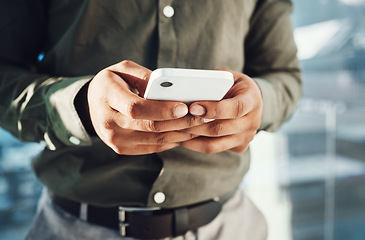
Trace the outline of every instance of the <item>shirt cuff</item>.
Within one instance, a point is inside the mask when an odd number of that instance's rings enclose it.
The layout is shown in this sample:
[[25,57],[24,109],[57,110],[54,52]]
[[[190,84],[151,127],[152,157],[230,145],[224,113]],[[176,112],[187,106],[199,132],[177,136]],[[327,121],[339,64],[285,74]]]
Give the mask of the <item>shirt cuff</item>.
[[263,102],[263,106],[262,119],[261,124],[259,130],[272,131],[274,131],[279,127],[280,123],[275,124],[275,116],[276,116],[279,109],[278,110],[278,105],[276,100],[277,98],[277,94],[274,85],[269,82],[269,81],[259,78],[254,78],[254,79],[258,85],[261,91]]
[[58,78],[54,84],[48,89],[46,96],[46,105],[50,123],[49,124],[51,130],[46,132],[45,139],[46,143],[50,150],[55,150],[60,147],[65,146],[90,146],[92,141],[90,136],[87,132],[76,110],[74,103],[75,98],[81,88],[91,80],[93,76],[86,76],[79,78]]

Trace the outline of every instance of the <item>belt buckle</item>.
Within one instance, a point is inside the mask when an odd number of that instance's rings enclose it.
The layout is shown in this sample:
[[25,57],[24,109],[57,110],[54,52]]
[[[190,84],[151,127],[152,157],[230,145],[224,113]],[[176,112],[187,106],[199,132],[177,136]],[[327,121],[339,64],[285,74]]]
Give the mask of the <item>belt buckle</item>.
[[140,207],[127,207],[119,206],[118,209],[118,213],[119,225],[120,235],[123,237],[127,237],[127,232],[126,234],[127,229],[130,225],[130,223],[128,223],[126,217],[126,213],[131,212],[139,212],[156,211],[162,209],[159,207],[152,207],[148,208]]

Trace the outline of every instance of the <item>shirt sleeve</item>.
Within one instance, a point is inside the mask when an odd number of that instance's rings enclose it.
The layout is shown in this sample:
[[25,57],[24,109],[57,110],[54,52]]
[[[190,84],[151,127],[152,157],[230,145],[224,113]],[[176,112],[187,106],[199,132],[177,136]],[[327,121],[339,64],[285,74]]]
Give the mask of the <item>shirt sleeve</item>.
[[89,145],[91,141],[90,137],[85,130],[74,106],[74,100],[79,90],[90,80],[91,76],[70,77],[54,76],[50,74],[40,74],[37,70],[37,57],[42,50],[46,29],[46,13],[44,4],[42,0],[33,1],[1,1],[0,6],[0,110],[1,114],[0,125],[22,141],[43,142],[52,150],[71,145]]
[[302,93],[302,88],[300,67],[297,57],[297,49],[294,40],[290,16],[292,5],[291,1],[287,0],[265,0],[260,1],[251,19],[251,26],[245,42],[245,51],[246,64],[244,72],[255,79],[261,90],[263,101],[263,115],[260,130],[271,131],[275,131],[291,116]]

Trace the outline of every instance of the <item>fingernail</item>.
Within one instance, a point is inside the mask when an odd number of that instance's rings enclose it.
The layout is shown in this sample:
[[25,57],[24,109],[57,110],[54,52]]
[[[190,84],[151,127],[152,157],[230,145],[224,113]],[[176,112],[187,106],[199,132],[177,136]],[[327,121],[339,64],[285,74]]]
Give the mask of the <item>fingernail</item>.
[[204,117],[203,121],[204,123],[208,123],[214,121],[216,119],[205,119]]
[[188,109],[186,105],[182,104],[178,105],[175,108],[173,113],[175,118],[180,118],[188,114]]
[[201,116],[205,114],[206,112],[205,108],[203,106],[199,105],[193,105],[190,109],[190,113],[193,115],[197,116]]

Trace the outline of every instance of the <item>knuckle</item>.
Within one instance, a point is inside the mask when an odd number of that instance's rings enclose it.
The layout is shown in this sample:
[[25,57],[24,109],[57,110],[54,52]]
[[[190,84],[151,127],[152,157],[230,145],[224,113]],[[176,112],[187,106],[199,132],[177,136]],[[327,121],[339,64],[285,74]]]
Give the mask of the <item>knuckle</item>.
[[156,131],[156,122],[151,120],[147,120],[146,123],[146,130],[153,132]]
[[244,115],[245,113],[244,108],[245,110],[244,105],[245,104],[241,101],[236,101],[236,108],[235,117],[240,117]]
[[118,135],[116,133],[112,132],[111,132],[107,134],[104,134],[103,139],[106,144],[115,152],[118,154],[123,154],[125,149],[117,143],[118,139]]
[[129,60],[124,60],[120,62],[121,67],[124,68],[129,68],[133,63],[133,61]]
[[217,152],[217,148],[215,143],[214,145],[214,142],[210,142],[206,144],[203,149],[203,153],[208,154],[213,154]]
[[107,119],[103,122],[103,128],[109,130],[113,129],[114,125],[114,120],[111,118]]
[[207,118],[197,117],[193,117],[191,121],[191,125],[189,127],[199,126],[203,124],[204,124],[208,123],[206,122]]
[[163,145],[158,145],[160,146],[156,146],[154,150],[154,152],[161,152],[165,150],[167,148]]
[[146,124],[146,128],[148,131],[155,132],[160,132],[162,131],[161,126],[161,124],[159,122],[150,120],[147,120]]
[[221,107],[218,105],[213,109],[212,113],[214,114],[213,117],[210,118],[215,118],[216,115],[217,117],[221,116],[223,112]]
[[156,142],[159,144],[164,144],[168,143],[168,134],[166,133],[161,133],[157,135]]
[[186,116],[186,122],[188,127],[194,126],[197,118],[192,116],[188,116],[187,118]]
[[198,135],[192,134],[190,133],[189,135],[190,139],[194,139],[194,138],[198,137]]
[[130,101],[127,106],[127,110],[126,110],[129,117],[133,118],[131,119],[135,119],[137,118],[139,114],[139,110],[141,103],[138,101]]
[[219,136],[223,133],[224,129],[223,125],[222,124],[222,123],[216,121],[212,123],[211,123],[208,128],[210,129],[208,130],[210,134],[210,135],[215,136]]
[[241,145],[233,149],[233,152],[240,153],[246,152],[249,146],[248,144],[245,144]]
[[147,81],[149,80],[150,76],[150,74],[143,69],[140,69],[139,72],[139,76],[140,76],[142,80]]
[[185,128],[188,129],[188,128],[196,126],[202,124],[202,118],[200,118],[192,116],[185,116],[183,119],[184,122],[182,123]]
[[114,152],[120,155],[125,154],[125,149],[123,147],[117,146],[113,146],[112,148]]

